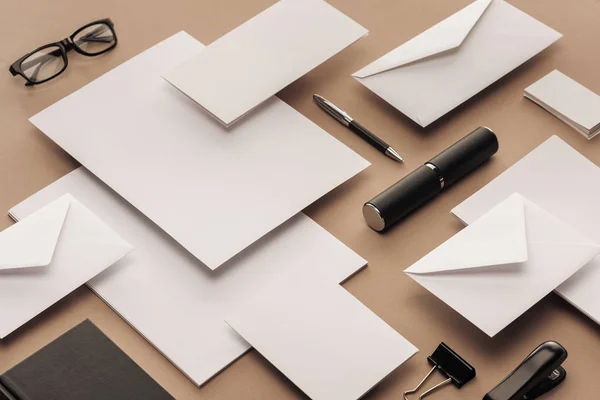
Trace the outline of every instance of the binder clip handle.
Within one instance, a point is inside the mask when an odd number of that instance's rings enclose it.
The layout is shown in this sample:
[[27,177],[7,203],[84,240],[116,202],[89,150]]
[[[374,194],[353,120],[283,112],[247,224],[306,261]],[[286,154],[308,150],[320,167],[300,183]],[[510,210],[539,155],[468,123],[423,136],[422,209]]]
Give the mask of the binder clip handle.
[[482,400],[534,400],[554,389],[562,383],[566,377],[566,371],[561,365],[566,359],[568,355],[566,349],[556,342],[548,341],[539,346],[513,371],[499,384],[486,395]]
[[445,379],[422,393],[418,399],[423,399],[442,388],[453,383],[455,387],[460,388],[476,376],[475,368],[473,367],[459,355],[450,348],[449,346],[442,342],[431,355],[427,359],[432,368],[429,372],[414,389],[405,391],[403,395],[404,400],[409,400],[407,395],[416,394],[423,385],[435,371],[441,373]]

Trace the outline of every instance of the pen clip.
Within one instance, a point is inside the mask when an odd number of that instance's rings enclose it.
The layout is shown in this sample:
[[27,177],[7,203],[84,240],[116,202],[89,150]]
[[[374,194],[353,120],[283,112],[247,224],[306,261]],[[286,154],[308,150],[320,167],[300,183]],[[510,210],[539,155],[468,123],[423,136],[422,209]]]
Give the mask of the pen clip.
[[329,114],[334,118],[347,127],[353,120],[348,114],[334,104],[329,101],[323,97],[319,95],[314,95],[313,97],[319,106],[325,110]]

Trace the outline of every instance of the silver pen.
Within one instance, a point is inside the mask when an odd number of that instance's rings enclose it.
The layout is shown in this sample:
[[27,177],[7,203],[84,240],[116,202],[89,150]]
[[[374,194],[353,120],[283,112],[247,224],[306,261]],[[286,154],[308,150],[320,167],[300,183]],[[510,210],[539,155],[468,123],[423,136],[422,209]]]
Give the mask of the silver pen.
[[324,110],[334,118],[353,132],[366,141],[382,153],[394,160],[402,163],[404,161],[400,154],[385,142],[353,119],[345,112],[335,105],[316,93],[313,97],[316,103]]

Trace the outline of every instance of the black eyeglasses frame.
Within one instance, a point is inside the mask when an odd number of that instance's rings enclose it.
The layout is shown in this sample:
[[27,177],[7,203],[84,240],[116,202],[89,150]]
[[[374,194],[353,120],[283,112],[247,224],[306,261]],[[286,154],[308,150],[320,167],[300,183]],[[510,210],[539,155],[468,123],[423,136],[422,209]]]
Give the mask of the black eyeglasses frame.
[[[55,78],[64,72],[68,65],[68,58],[67,53],[72,50],[75,50],[76,52],[85,56],[92,57],[98,56],[111,50],[117,45],[118,41],[116,33],[114,29],[114,24],[109,18],[105,18],[91,22],[79,28],[68,37],[60,41],[47,44],[39,47],[20,58],[11,65],[9,69],[10,72],[13,76],[20,75],[27,81],[25,86],[30,86],[43,83]],[[40,51],[50,47],[58,47],[60,50],[60,54],[64,62],[64,65],[62,69],[52,76],[40,81],[33,81],[25,74],[22,68],[22,63],[32,55]],[[113,45],[101,51],[94,53],[88,53],[75,44],[74,39],[80,32],[94,25],[98,25],[101,24],[106,24],[111,31],[114,39]]]

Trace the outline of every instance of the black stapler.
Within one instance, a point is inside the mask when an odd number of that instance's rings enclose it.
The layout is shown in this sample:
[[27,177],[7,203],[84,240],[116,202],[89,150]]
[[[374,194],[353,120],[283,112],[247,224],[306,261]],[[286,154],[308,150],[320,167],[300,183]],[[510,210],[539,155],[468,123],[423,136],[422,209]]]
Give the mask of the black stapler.
[[564,362],[568,355],[566,349],[556,342],[548,341],[538,347],[513,371],[499,384],[486,395],[482,400],[533,400],[554,389],[562,383],[566,377],[566,370],[560,366]]

